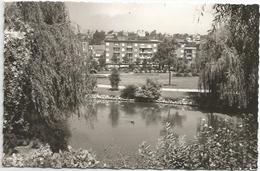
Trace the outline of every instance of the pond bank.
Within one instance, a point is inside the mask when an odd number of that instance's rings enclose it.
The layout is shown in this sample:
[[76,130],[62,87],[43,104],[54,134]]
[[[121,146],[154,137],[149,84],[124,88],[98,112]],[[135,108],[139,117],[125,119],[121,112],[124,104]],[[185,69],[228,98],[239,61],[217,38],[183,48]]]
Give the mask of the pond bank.
[[[186,98],[178,99],[162,98],[159,99],[153,102],[154,103],[170,104],[179,105],[198,106],[195,103],[187,97]],[[119,97],[121,96],[105,95],[98,94],[94,94],[90,96],[92,97],[90,98],[97,100],[107,100],[118,101],[131,102],[135,102],[135,100],[133,99],[126,99]]]

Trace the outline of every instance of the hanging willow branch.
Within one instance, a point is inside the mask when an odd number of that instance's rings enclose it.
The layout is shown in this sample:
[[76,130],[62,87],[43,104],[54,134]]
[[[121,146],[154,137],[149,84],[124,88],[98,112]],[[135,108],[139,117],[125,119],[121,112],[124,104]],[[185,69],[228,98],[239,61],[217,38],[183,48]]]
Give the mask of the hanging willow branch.
[[201,53],[201,74],[199,82],[202,89],[209,89],[213,97],[223,101],[227,105],[247,109],[254,112],[257,110],[257,102],[258,86],[257,82],[258,78],[258,42],[259,38],[258,34],[259,22],[259,10],[257,5],[236,5],[223,4],[214,6],[215,12],[214,26],[208,36],[207,42],[203,46]]

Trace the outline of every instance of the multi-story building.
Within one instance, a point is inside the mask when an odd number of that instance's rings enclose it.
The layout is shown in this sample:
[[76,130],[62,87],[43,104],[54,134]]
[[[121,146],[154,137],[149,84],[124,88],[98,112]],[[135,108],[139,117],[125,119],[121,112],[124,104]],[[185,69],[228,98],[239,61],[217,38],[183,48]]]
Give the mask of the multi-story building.
[[[126,40],[110,39],[106,39],[105,42],[106,64],[112,64],[113,62],[113,57],[117,57],[118,61],[118,62],[125,63],[133,63],[137,61],[139,59],[140,63],[145,59],[149,59],[153,57],[154,53],[158,52],[157,51],[157,48],[160,41],[156,40]],[[125,59],[128,59],[127,62],[124,62]]]
[[101,56],[102,55],[105,53],[105,45],[90,45],[89,47],[92,54],[92,57],[97,61]]
[[181,45],[176,51],[177,58],[182,59],[187,59],[189,61],[193,61],[191,60],[195,59],[197,52],[197,46],[193,45],[181,44]]

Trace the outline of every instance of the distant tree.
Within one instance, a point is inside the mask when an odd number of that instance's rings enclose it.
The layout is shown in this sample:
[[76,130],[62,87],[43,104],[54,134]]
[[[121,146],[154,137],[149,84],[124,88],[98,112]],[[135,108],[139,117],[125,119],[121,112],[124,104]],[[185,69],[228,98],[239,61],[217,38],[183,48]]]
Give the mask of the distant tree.
[[135,60],[136,65],[139,65],[141,63],[141,59],[140,58],[136,58],[136,62]]
[[109,33],[107,34],[111,34],[115,31],[111,30],[107,32]]
[[105,37],[105,32],[104,31],[100,31],[100,33],[97,29],[93,35],[92,40],[91,38],[90,44],[95,45],[99,45],[103,42],[101,41],[104,41]]
[[145,31],[145,37],[149,37],[149,35],[150,35],[148,31]]
[[157,34],[156,35],[156,30],[153,30],[150,34],[151,37],[156,38]]
[[111,90],[118,90],[118,86],[120,81],[121,81],[119,71],[115,68],[113,68],[112,71],[111,76],[110,74],[109,78],[111,85]]
[[168,67],[169,77],[169,86],[171,83],[171,67],[172,67],[175,62],[176,64],[177,58],[175,54],[175,50],[177,49],[177,43],[174,39],[168,40],[165,39],[164,42],[163,42],[158,45],[158,49],[153,58],[153,61],[155,61],[159,63],[159,68],[163,70],[166,65]]
[[117,35],[118,36],[124,36],[124,31],[119,31]]
[[113,64],[117,64],[119,61],[119,60],[118,56],[114,55],[113,55],[111,59],[111,62],[112,60]]
[[102,54],[98,60],[98,61],[100,68],[104,68],[106,65],[106,59],[105,54]]
[[121,59],[124,61],[122,62],[126,64],[129,63],[130,60],[128,56],[126,55]]
[[147,71],[147,62],[148,64],[147,59],[143,59],[142,64],[142,68],[146,73]]

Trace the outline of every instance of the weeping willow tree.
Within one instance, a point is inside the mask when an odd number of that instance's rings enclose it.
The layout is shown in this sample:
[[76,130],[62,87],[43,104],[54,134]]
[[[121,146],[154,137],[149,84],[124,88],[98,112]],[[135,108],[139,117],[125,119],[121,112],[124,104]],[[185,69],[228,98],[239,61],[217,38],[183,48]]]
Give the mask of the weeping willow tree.
[[214,5],[213,9],[215,10],[215,17],[213,27],[208,36],[206,43],[203,45],[201,53],[201,63],[200,67],[201,73],[199,82],[200,88],[209,90],[211,98],[215,103],[220,102],[221,105],[236,107],[248,110],[248,111],[256,113],[257,111],[258,85],[258,62],[259,58],[258,54],[259,28],[259,9],[258,5],[238,5],[222,4],[220,5]]
[[[81,45],[71,27],[64,3],[60,2],[17,2],[6,4],[5,13],[5,20],[4,65],[4,126],[4,151],[19,144],[18,139],[41,136],[42,140],[47,140],[40,130],[36,133],[35,125],[38,126],[46,125],[50,129],[47,134],[57,133],[56,138],[63,136],[58,129],[63,129],[64,125],[61,121],[65,119],[65,113],[75,109],[79,104],[83,102],[93,89],[93,80],[89,74],[87,65],[88,61],[86,56],[83,55]],[[56,131],[50,131],[53,127]]]

